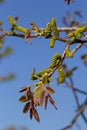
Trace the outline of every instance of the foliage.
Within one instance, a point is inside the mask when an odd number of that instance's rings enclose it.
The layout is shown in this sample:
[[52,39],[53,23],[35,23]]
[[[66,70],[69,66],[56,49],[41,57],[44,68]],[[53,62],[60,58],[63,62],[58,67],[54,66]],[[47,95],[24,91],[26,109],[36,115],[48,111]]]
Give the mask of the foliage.
[[[44,37],[45,39],[49,39],[49,47],[50,49],[54,48],[57,41],[63,42],[65,43],[65,47],[62,53],[63,54],[56,53],[52,56],[51,61],[51,63],[44,69],[39,72],[36,72],[36,68],[33,68],[32,72],[30,76],[30,80],[34,80],[32,81],[36,83],[34,83],[24,87],[20,90],[20,93],[24,93],[23,94],[19,99],[20,102],[25,103],[23,110],[24,115],[25,114],[29,112],[31,120],[33,117],[39,122],[40,122],[40,118],[38,113],[37,111],[37,107],[43,107],[44,104],[44,108],[47,109],[48,101],[57,111],[57,108],[54,100],[52,96],[55,92],[51,85],[53,81],[52,74],[53,76],[54,72],[57,72],[58,76],[57,79],[58,85],[65,83],[69,88],[71,88],[73,93],[76,100],[76,103],[78,108],[77,113],[69,126],[65,127],[63,130],[70,128],[79,116],[81,113],[83,118],[86,118],[83,112],[83,111],[87,106],[87,100],[81,105],[80,106],[76,93],[77,90],[80,93],[85,93],[83,94],[87,96],[87,91],[86,93],[74,87],[74,84],[72,78],[73,73],[77,68],[76,66],[70,69],[69,70],[66,64],[64,64],[65,59],[68,58],[70,59],[74,57],[74,55],[87,41],[87,25],[85,24],[80,23],[76,21],[72,18],[72,21],[70,18],[69,24],[67,24],[66,19],[63,19],[63,23],[68,25],[64,28],[62,26],[61,28],[57,27],[57,23],[55,18],[51,18],[46,24],[46,27],[44,28],[40,28],[36,23],[32,22],[30,24],[30,28],[26,28],[19,25],[18,24],[18,17],[13,18],[12,16],[8,16],[8,20],[10,25],[10,30],[8,31],[4,29],[3,28],[3,24],[1,21],[0,28],[1,33],[0,36],[0,45],[1,49],[3,45],[3,38],[6,36],[13,36],[23,38],[27,41],[31,43],[32,43],[32,38],[40,37]],[[0,52],[0,56],[1,58],[11,53],[12,50],[10,48],[6,48],[4,51]],[[87,54],[83,54],[81,57],[81,59],[85,62],[83,63],[87,63]],[[1,80],[5,79],[10,79],[14,77],[14,75],[9,75],[11,76],[5,77],[6,78],[1,77]],[[80,16],[81,16],[79,12],[75,12],[75,15]],[[71,0],[64,0],[68,3],[66,4],[70,4]],[[71,45],[75,48],[74,49],[70,49]],[[69,13],[68,13],[67,17],[71,17]],[[61,36],[61,33],[64,33],[64,36]]]

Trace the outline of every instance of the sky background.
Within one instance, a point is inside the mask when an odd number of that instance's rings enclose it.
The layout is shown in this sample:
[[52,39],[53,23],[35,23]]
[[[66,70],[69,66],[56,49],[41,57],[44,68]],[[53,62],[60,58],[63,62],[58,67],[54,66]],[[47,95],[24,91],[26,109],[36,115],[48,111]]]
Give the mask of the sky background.
[[[56,89],[56,94],[52,96],[55,100],[58,108],[57,112],[53,107],[54,106],[48,105],[47,111],[43,109],[45,108],[38,108],[38,110],[40,117],[41,122],[39,123],[34,120],[35,119],[31,120],[29,118],[29,114],[23,114],[22,112],[24,105],[24,104],[19,102],[18,100],[21,95],[19,91],[22,87],[28,85],[32,83],[29,78],[30,78],[30,75],[33,68],[36,67],[37,72],[42,69],[47,68],[47,67],[51,61],[51,58],[54,53],[62,53],[64,47],[64,43],[60,42],[57,42],[54,48],[55,49],[50,49],[48,45],[49,44],[49,40],[40,37],[35,39],[32,39],[32,46],[23,39],[18,38],[14,37],[5,37],[5,42],[2,49],[3,49],[9,46],[13,48],[13,53],[0,61],[0,75],[7,75],[10,73],[15,73],[16,77],[13,81],[3,82],[0,83],[0,130],[2,130],[6,127],[13,126],[11,125],[20,126],[24,126],[28,128],[28,130],[58,130],[63,127],[67,125],[71,120],[75,114],[76,106],[74,98],[72,92],[63,85],[60,86],[56,84],[56,73],[54,76],[54,81],[52,85],[55,91]],[[3,28],[9,30],[10,26],[7,17],[10,15],[14,17],[15,16],[19,16],[18,25],[23,26],[29,28],[29,24],[33,19],[39,27],[45,27],[46,23],[49,22],[52,17],[55,17],[57,21],[57,26],[61,27],[65,25],[62,24],[62,17],[66,15],[66,11],[70,11],[72,15],[73,11],[81,10],[83,17],[82,19],[77,19],[80,21],[87,21],[87,0],[81,1],[83,0],[75,0],[75,1],[74,5],[72,2],[69,6],[64,2],[64,0],[30,0],[5,0],[4,4],[0,4],[0,18],[3,22]],[[65,63],[68,63],[68,67],[71,68],[77,65],[79,69],[74,73],[73,78],[75,82],[75,86],[83,90],[86,90],[87,85],[86,74],[86,68],[83,64],[81,60],[79,60],[81,55],[84,52],[86,52],[86,50],[83,46],[83,48],[77,52],[72,60],[70,59],[66,59]],[[83,119],[79,118],[78,123],[82,126],[82,130],[86,130],[87,128],[87,127],[84,122]],[[80,100],[81,104],[84,101],[85,97],[81,95],[82,96],[79,95]],[[76,126],[74,126],[72,130],[76,130]],[[87,113],[87,109],[85,113],[86,115]]]

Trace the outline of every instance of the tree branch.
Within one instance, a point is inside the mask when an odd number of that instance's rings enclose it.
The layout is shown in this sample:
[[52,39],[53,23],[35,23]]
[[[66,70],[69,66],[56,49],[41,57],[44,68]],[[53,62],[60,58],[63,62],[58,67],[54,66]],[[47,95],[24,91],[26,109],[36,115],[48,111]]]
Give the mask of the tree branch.
[[75,123],[80,115],[85,109],[87,106],[87,99],[82,105],[72,120],[69,125],[68,125],[62,129],[60,130],[66,130],[72,127]]

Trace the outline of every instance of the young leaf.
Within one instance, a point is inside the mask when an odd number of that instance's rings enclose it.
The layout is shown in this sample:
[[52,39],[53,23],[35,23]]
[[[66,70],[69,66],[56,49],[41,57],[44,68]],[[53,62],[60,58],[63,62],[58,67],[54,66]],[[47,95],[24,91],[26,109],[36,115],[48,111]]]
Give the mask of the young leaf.
[[34,113],[33,112],[33,108],[30,108],[30,119],[32,119]]
[[44,99],[45,94],[45,90],[43,90],[41,94],[40,101],[40,105],[41,107]]
[[49,94],[48,97],[50,102],[55,108],[57,111],[57,108],[55,104],[55,102],[51,96]]
[[23,88],[18,92],[23,92],[27,90],[27,87],[25,87]]
[[52,101],[54,100],[49,99],[50,102],[55,108],[57,111],[57,108],[54,102]]
[[34,117],[39,123],[40,121],[40,119],[37,111],[34,107],[33,109],[34,113],[33,111],[34,115]]
[[35,95],[36,98],[40,98],[41,94],[41,93],[43,90],[43,86],[39,85],[34,89]]
[[33,101],[35,106],[38,106],[39,104],[39,100],[35,97],[37,96],[33,96]]
[[26,102],[27,101],[25,95],[24,95],[20,97],[19,100],[21,102]]
[[23,113],[27,113],[31,106],[31,102],[29,102],[25,104],[23,111]]
[[54,94],[55,92],[52,88],[48,87],[46,87],[46,92],[50,94]]
[[48,99],[48,95],[46,95],[44,104],[45,110],[47,107]]
[[16,20],[13,18],[11,17],[13,16],[8,16],[8,21],[9,21],[12,26],[13,24],[13,26],[17,24]]

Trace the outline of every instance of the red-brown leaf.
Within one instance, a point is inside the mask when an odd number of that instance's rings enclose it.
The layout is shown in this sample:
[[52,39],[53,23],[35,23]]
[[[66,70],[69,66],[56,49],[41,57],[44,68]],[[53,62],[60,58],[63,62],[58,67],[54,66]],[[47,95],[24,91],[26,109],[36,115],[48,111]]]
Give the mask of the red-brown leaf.
[[46,87],[46,92],[50,94],[54,94],[55,92],[52,88],[48,87]]
[[49,95],[48,95],[50,103],[54,106],[57,111],[57,108],[55,104],[55,102],[51,96]]
[[18,92],[23,92],[27,90],[27,87],[25,87],[23,88]]
[[40,120],[37,110],[34,108],[33,107],[34,113],[34,117],[39,123],[40,121]]
[[48,94],[49,101],[50,99],[53,104],[55,103],[55,102],[52,97]]
[[35,106],[38,106],[39,105],[39,101],[34,95],[33,97],[33,101]]
[[25,96],[27,100],[30,100],[32,96],[30,89],[31,88],[27,88],[27,90],[25,92]]
[[30,108],[30,119],[32,119],[33,115],[33,108]]
[[31,102],[29,102],[25,104],[23,111],[23,113],[27,113],[30,108],[31,104]]
[[47,106],[48,100],[48,95],[46,95],[44,105],[46,110]]
[[52,102],[53,101],[49,99],[50,103],[55,107],[56,111],[57,109],[56,105]]

